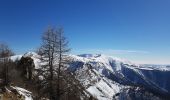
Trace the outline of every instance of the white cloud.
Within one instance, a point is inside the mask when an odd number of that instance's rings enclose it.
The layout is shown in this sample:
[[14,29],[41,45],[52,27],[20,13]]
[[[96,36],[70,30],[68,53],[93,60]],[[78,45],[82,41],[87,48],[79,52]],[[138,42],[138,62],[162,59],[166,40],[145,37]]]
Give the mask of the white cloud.
[[73,50],[74,53],[79,54],[87,53],[96,54],[104,54],[109,55],[122,54],[146,54],[150,52],[138,50],[121,50],[107,49],[80,49],[75,51]]
[[168,57],[162,56],[156,55],[158,56],[153,56],[153,53],[147,51],[139,50],[122,50],[106,49],[76,49],[71,52],[74,54],[104,54],[110,56],[126,59],[132,62],[139,64],[168,64],[166,65],[170,64],[170,61]]

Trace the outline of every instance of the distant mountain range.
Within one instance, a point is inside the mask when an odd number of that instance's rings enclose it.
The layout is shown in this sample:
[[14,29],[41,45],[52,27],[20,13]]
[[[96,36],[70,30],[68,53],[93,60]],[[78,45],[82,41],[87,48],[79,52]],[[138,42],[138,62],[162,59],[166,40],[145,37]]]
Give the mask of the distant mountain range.
[[[159,100],[170,99],[170,67],[167,65],[138,65],[130,62],[126,60],[123,60],[118,58],[110,57],[100,54],[92,55],[94,54],[83,54],[81,55],[68,55],[73,59],[72,61],[69,65],[68,70],[69,70],[76,75],[75,76],[85,88],[88,92],[98,99],[101,100],[154,100]],[[41,68],[41,64],[42,62],[38,54],[31,52],[24,54],[23,56],[28,56],[32,58],[34,60],[35,68]],[[14,56],[10,58],[13,60],[19,59],[22,57],[21,55],[19,56]]]

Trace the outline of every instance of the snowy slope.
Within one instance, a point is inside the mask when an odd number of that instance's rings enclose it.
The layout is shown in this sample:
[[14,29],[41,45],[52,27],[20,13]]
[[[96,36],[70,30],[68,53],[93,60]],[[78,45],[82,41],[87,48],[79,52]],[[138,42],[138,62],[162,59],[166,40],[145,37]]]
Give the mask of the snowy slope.
[[[116,58],[110,57],[103,55],[98,55],[84,54],[79,56],[71,55],[74,59],[74,61],[70,67],[71,71],[78,73],[79,71],[80,77],[78,74],[80,81],[84,82],[85,86],[89,84],[92,86],[88,87],[87,86],[87,90],[94,95],[99,99],[103,100],[106,99],[110,99],[115,95],[120,92],[121,89],[128,85],[129,86],[137,86],[144,87],[149,90],[154,91],[159,94],[168,96],[170,93],[170,79],[169,81],[170,73],[170,68],[168,67],[152,67],[140,66],[132,63],[128,61]],[[88,71],[90,77],[86,77],[89,76],[85,74],[85,72],[87,73]],[[93,82],[95,84],[93,84],[89,82]],[[106,80],[108,81],[103,81]],[[111,87],[113,86],[114,88]]]
[[[113,81],[104,76],[102,72],[103,72],[104,69],[102,68],[105,68],[113,71],[112,69],[109,65],[108,66],[109,62],[105,63],[104,59],[101,58],[96,60],[94,56],[91,60],[88,55],[88,58],[77,56],[73,56],[72,54],[72,56],[74,59],[73,63],[71,64],[70,69],[72,71],[76,74],[77,80],[78,78],[83,85],[84,85],[88,92],[92,94],[95,97],[100,100],[112,100],[114,95],[115,95],[120,92],[120,90],[122,86],[120,84]],[[94,61],[97,60],[97,62]],[[101,63],[96,63],[99,62]]]
[[19,94],[24,96],[25,98],[25,100],[33,100],[32,95],[33,94],[29,91],[19,87],[13,87],[15,90],[19,92]]
[[12,56],[9,58],[13,61],[16,61],[21,59],[22,55],[14,55],[16,56]]
[[[163,67],[158,67],[148,66],[138,65],[125,60],[114,57],[109,57],[104,55],[98,54],[95,55],[91,54],[83,54],[78,56],[74,55],[68,55],[72,58],[72,62],[69,65],[68,69],[74,73],[75,73],[75,77],[81,82],[88,92],[92,94],[95,97],[100,100],[112,100],[113,98],[117,98],[120,100],[125,100],[120,98],[125,97],[127,97],[123,94],[126,94],[127,95],[130,90],[143,92],[144,91],[155,92],[155,93],[160,95],[169,97],[170,93],[170,79],[169,81],[170,73],[170,67],[165,66]],[[35,68],[41,68],[41,64],[43,64],[43,63],[40,59],[41,57],[35,53],[30,52],[26,54],[25,53],[23,57],[30,57],[34,60]],[[146,92],[145,98],[146,97],[148,97],[148,92]],[[136,95],[139,97],[142,95],[138,96],[140,94],[138,94]],[[149,96],[150,99],[152,97],[150,96]],[[151,99],[149,100],[153,100],[155,99]],[[131,99],[134,100],[136,99]]]
[[[23,88],[15,86],[6,86],[5,89],[5,91],[1,91],[0,95],[1,94],[2,96],[2,93],[5,97],[6,98],[8,99],[6,100],[17,100],[15,99],[20,100],[33,100],[33,97],[31,92]],[[2,87],[1,88],[2,90]]]

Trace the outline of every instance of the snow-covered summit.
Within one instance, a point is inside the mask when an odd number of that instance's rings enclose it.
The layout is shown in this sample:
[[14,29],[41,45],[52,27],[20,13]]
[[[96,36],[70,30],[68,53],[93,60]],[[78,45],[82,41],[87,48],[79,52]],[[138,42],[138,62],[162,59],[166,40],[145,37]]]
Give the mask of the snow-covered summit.
[[[121,62],[126,64],[130,64],[137,65],[137,64],[131,62],[131,61],[124,59],[112,56],[110,56],[102,54],[79,54],[81,55],[76,55],[79,57],[90,59],[93,60],[91,59],[98,61],[102,61],[103,63],[103,61],[107,62],[111,61],[110,62],[114,60],[115,61]],[[75,56],[75,57],[76,57],[76,56]]]
[[75,56],[77,55],[69,55],[74,59],[76,60],[74,61],[81,61],[85,63],[90,63],[94,65],[96,64],[101,65],[99,66],[107,69],[108,69],[112,72],[114,72],[114,70],[121,70],[121,69],[120,65],[122,64],[126,64],[131,65],[138,66],[137,64],[133,63],[132,62],[125,59],[122,59],[117,57],[109,56],[102,54],[83,54],[79,55]]
[[22,55],[13,55],[15,56],[11,56],[10,58],[12,61],[16,61],[21,59]]
[[39,58],[40,57],[37,53],[33,52],[28,52],[24,54],[23,57],[30,57]]

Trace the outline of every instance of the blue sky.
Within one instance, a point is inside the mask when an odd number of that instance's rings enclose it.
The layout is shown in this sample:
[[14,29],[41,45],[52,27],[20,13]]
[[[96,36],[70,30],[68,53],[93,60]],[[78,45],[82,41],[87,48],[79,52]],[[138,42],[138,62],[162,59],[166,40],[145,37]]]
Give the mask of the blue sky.
[[107,55],[121,57],[137,63],[145,63],[166,64],[170,64],[170,22],[170,0],[0,0],[0,41],[8,43],[11,47],[17,54],[21,54],[27,51],[34,50],[40,45],[42,33],[45,31],[48,25],[53,25],[57,26],[59,25],[64,27],[65,33],[70,42],[70,46],[72,49],[72,53],[76,54],[83,53],[103,53]]

